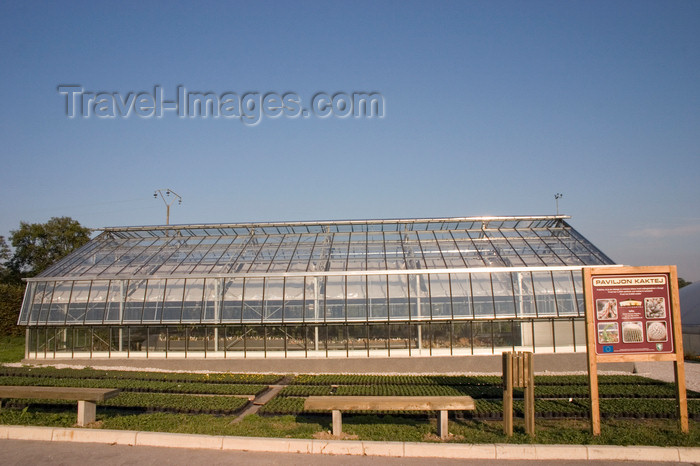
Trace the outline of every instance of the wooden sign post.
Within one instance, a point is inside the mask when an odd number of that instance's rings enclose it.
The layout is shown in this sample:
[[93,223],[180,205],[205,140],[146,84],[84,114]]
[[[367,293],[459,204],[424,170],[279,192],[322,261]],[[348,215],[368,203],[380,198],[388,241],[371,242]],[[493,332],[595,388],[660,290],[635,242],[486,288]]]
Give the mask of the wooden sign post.
[[535,436],[534,378],[533,352],[502,352],[503,378],[503,407],[504,433],[509,436],[513,436],[513,387],[520,387],[524,388],[524,412],[525,430],[528,435]]
[[675,379],[677,390],[677,412],[682,432],[687,433],[689,429],[688,422],[687,406],[677,273],[675,266],[647,266],[643,267],[600,267],[583,269],[586,317],[587,352],[591,402],[591,425],[593,435],[600,435],[600,417],[597,363],[641,361],[672,361],[674,365]]

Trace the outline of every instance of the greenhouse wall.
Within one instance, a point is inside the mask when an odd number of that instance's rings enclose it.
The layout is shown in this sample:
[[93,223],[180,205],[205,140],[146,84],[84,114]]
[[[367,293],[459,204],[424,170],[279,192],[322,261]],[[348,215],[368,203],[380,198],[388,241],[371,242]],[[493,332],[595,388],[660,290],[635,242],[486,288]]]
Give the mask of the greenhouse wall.
[[541,216],[315,222],[299,222],[107,228],[89,243],[29,280],[18,323],[27,327],[27,356],[35,358],[84,357],[175,357],[247,358],[276,357],[372,357],[495,354],[508,350],[529,350],[537,352],[584,352],[582,269],[589,266],[614,265],[613,261],[567,224],[564,216]]
[[27,330],[27,357],[32,359],[79,358],[259,358],[391,357],[454,356],[498,354],[504,351],[532,351],[536,353],[560,353],[585,352],[585,338],[582,319],[576,318],[541,320],[477,320],[415,323],[372,323],[275,325],[236,325],[214,326],[191,325],[167,326],[32,327]]

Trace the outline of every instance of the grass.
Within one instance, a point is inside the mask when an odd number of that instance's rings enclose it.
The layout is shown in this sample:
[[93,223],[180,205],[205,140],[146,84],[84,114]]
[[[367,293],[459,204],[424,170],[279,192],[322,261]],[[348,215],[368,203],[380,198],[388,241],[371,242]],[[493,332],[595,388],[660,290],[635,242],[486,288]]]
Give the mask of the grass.
[[[690,432],[687,436],[679,432],[677,420],[650,419],[646,420],[611,420],[603,422],[600,437],[593,437],[589,432],[589,422],[584,420],[537,420],[536,425],[536,437],[527,436],[521,423],[516,422],[514,436],[509,438],[502,433],[501,421],[450,420],[449,430],[454,436],[449,442],[477,444],[485,443],[538,444],[577,444],[679,446],[700,447],[700,424],[690,420]],[[248,415],[240,423],[232,423],[232,416],[196,415],[169,413],[126,413],[106,408],[98,408],[98,428],[109,429],[258,437],[312,439],[318,432],[329,432],[331,428],[330,415],[318,416],[270,416]],[[343,432],[349,435],[356,435],[359,440],[427,442],[438,442],[435,419],[369,415],[344,415]],[[31,407],[27,409],[5,409],[0,412],[0,424],[66,427],[74,427],[76,420],[75,412]]]
[[[127,392],[110,402],[98,404],[97,415],[98,422],[92,428],[219,435],[309,439],[331,430],[331,413],[314,414],[308,413],[280,415],[268,414],[252,414],[235,423],[236,415],[208,414],[187,414],[174,410],[161,399],[181,398],[176,407],[183,405],[190,410],[203,403],[218,403],[216,399],[225,397],[199,396],[188,394],[168,394]],[[589,432],[589,422],[584,419],[536,419],[536,437],[525,435],[521,417],[516,417],[514,437],[507,437],[503,434],[501,421],[460,417],[451,417],[449,429],[453,436],[449,441],[458,443],[579,444],[684,446],[700,447],[700,423],[690,420],[690,434],[681,434],[676,419],[603,419],[601,436],[593,437]],[[435,416],[393,414],[389,415],[345,413],[343,417],[343,432],[360,440],[428,442],[441,442],[437,436],[437,420]],[[0,410],[0,424],[75,427],[76,407],[74,402],[24,402],[20,400],[13,400]],[[46,385],[48,380],[73,378],[77,386],[91,371],[46,370],[45,377],[37,377],[39,371],[28,368],[12,369],[13,378],[23,376],[19,372],[26,371],[25,377],[40,385]],[[631,386],[641,393],[641,388],[655,385],[631,376],[627,378],[609,379],[608,383],[615,386]],[[8,359],[18,360],[21,356],[11,356],[13,346],[16,355],[18,349],[23,350],[23,340],[4,342],[1,354]],[[546,388],[548,383],[576,384],[577,380],[553,377],[537,379],[540,386]],[[229,383],[232,393],[244,385],[250,390],[251,385],[243,383],[244,377],[233,378],[239,383]],[[271,404],[303,401],[303,398],[278,397]],[[115,381],[122,380],[117,373],[110,372],[104,374]],[[190,382],[177,382],[185,393]],[[453,386],[446,380],[431,385]],[[658,404],[656,400],[649,398],[651,404]],[[214,412],[221,412],[216,404]],[[626,396],[618,399],[627,400]]]
[[19,362],[24,358],[25,344],[25,336],[0,336],[0,364],[3,363]]

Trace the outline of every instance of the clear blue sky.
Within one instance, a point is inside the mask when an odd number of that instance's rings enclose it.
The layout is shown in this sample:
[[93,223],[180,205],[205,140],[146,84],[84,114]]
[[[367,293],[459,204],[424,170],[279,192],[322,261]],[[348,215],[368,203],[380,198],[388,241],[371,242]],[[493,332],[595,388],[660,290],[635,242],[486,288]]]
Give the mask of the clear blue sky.
[[[183,205],[172,207],[171,223],[204,223],[283,220],[551,214],[555,212],[554,194],[561,191],[560,212],[572,216],[570,223],[617,262],[632,265],[677,264],[681,277],[700,281],[700,1],[250,2],[2,2],[0,6],[0,141],[0,235],[6,235],[22,221],[43,222],[54,216],[70,216],[90,227],[165,223],[165,205],[152,197],[154,189],[171,187],[184,197]],[[306,103],[315,92],[377,91],[386,99],[384,119],[263,118],[255,127],[230,119],[178,118],[173,112],[161,118],[67,118],[60,84],[80,84],[86,91],[151,92],[159,84],[170,99],[180,84],[192,91],[298,93]]]

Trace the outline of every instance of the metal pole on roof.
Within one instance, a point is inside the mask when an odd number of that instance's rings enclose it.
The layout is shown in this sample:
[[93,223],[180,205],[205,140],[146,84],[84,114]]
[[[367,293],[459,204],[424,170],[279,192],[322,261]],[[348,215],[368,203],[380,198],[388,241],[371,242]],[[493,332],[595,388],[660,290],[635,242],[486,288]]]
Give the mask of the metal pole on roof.
[[560,193],[556,193],[554,196],[556,205],[556,214],[558,217],[559,213],[559,208],[558,203],[560,198],[564,195]]
[[[166,206],[166,225],[169,225],[170,207],[177,199],[179,206],[182,202],[182,197],[171,189],[167,188],[165,191],[165,195],[163,194],[163,190],[159,189],[154,192],[153,197],[157,199],[160,196]],[[172,199],[170,198],[171,194],[173,195]],[[167,196],[168,200],[165,200]]]

